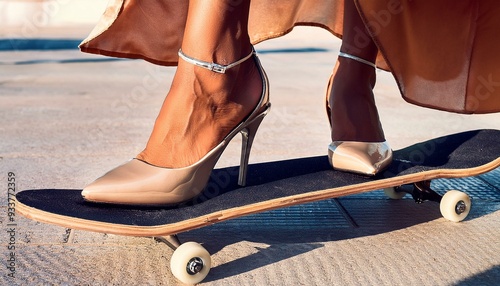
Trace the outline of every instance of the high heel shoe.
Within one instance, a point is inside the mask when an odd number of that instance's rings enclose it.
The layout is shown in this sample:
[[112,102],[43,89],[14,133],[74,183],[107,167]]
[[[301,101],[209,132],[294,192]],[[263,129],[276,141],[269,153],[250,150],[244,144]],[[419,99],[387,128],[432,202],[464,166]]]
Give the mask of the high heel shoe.
[[[367,142],[345,141],[333,141],[328,147],[328,157],[330,165],[335,169],[371,176],[375,175],[389,166],[392,161],[392,151],[387,141],[381,142]],[[327,86],[326,109],[330,125],[332,127],[331,116],[331,111],[329,103],[329,94],[331,89],[331,85],[333,81],[333,73]],[[376,68],[375,64],[355,56],[340,52],[339,56],[351,59]]]
[[223,73],[227,70],[253,57],[261,76],[263,89],[260,100],[255,109],[216,146],[197,162],[189,166],[181,168],[166,168],[154,166],[138,159],[134,159],[112,170],[84,188],[82,194],[85,200],[94,202],[133,205],[164,205],[184,202],[200,194],[206,186],[212,170],[227,145],[236,134],[241,133],[243,138],[238,184],[244,186],[246,182],[246,175],[250,151],[257,130],[261,122],[270,109],[268,79],[254,50],[251,54],[240,60],[229,65],[222,65],[200,61],[189,57],[179,51],[180,58],[188,62],[217,73]]

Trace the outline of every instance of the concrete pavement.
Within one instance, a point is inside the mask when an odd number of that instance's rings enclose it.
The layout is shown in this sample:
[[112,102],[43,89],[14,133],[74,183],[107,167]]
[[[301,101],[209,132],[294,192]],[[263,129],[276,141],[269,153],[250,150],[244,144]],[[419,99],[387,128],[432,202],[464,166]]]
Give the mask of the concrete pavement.
[[[8,179],[14,175],[16,180],[15,190],[50,188],[78,189],[113,167],[136,155],[144,146],[174,73],[174,68],[157,67],[143,61],[119,60],[83,54],[76,50],[0,51],[0,175],[4,193],[0,196],[3,264],[0,285],[174,285],[178,283],[168,270],[171,250],[149,238],[124,237],[79,231],[71,232],[63,228],[39,223],[16,216],[15,251],[16,260],[15,279],[8,276],[9,245],[7,195]],[[440,217],[438,206],[432,203],[417,205],[411,200],[389,201],[379,192],[322,202],[215,225],[180,235],[181,240],[202,242],[213,255],[213,268],[203,285],[495,285],[500,277],[500,169],[483,176],[464,180],[437,181],[434,186],[441,191],[451,188],[460,188],[472,194],[474,206],[469,218],[461,223],[450,223]],[[265,120],[252,149],[251,162],[265,162],[325,155],[329,139],[329,129],[324,110],[324,94],[340,42],[324,30],[298,27],[290,35],[255,46],[271,81],[272,112]],[[485,128],[500,129],[500,115],[459,115],[422,108],[403,102],[391,74],[379,70],[375,94],[386,136],[394,149],[439,136],[466,130]],[[84,27],[39,31],[43,38],[81,39],[88,30]],[[217,167],[237,165],[239,156],[239,140],[235,138],[222,157]]]

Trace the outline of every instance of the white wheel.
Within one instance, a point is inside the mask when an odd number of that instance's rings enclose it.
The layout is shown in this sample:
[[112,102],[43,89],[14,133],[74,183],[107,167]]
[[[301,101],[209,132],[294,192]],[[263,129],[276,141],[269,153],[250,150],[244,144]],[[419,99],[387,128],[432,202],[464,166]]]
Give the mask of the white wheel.
[[443,217],[451,221],[455,222],[459,222],[465,219],[469,213],[471,206],[471,202],[470,197],[466,194],[462,192],[454,190],[450,190],[442,198],[440,205],[440,210]]
[[405,192],[396,192],[395,188],[393,187],[389,187],[391,188],[385,188],[384,191],[385,195],[391,199],[393,199],[398,200],[403,198],[406,194]]
[[211,257],[207,250],[199,244],[195,242],[186,242],[177,248],[172,255],[170,265],[172,274],[180,281],[186,284],[196,284],[202,281],[209,273],[211,266]]

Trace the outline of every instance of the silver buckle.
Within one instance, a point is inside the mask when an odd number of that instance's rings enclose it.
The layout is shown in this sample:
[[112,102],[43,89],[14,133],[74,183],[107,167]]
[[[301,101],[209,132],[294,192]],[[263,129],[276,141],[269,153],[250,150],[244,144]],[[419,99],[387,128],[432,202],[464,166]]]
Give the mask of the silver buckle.
[[213,62],[210,66],[210,69],[211,71],[219,73],[224,74],[226,70],[226,66],[214,63]]

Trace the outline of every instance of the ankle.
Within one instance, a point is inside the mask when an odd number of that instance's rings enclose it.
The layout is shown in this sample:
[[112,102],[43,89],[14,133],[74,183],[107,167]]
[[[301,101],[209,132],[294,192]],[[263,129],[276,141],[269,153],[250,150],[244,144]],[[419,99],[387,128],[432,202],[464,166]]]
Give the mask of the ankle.
[[145,149],[137,158],[156,166],[173,168],[186,167],[198,161],[221,142],[225,137],[255,109],[262,95],[262,78],[254,59],[249,59],[239,65],[229,69],[223,74],[195,66],[183,60],[179,61],[179,65],[170,90],[162,107],[149,141]]
[[376,70],[373,66],[348,58],[339,56],[337,62],[337,66],[335,72],[334,81],[338,81],[343,83],[348,86],[355,87],[362,87],[366,89],[372,90],[375,86],[376,82]]
[[373,91],[376,79],[375,68],[348,58],[339,57],[332,81],[329,102],[331,113],[331,135],[332,141],[382,142],[386,140],[381,125],[375,102]]
[[[234,61],[222,64],[218,62],[207,62],[203,60],[203,63],[197,58],[182,52],[177,72],[173,82],[171,92],[184,94],[189,93],[194,95],[198,98],[205,98],[217,107],[229,104],[234,104],[241,105],[245,110],[245,107],[252,107],[256,105],[260,96],[263,87],[261,74],[253,57],[253,48],[250,48],[249,52],[238,58]],[[191,82],[195,84],[185,84]]]
[[[185,41],[181,48],[182,52],[186,55],[197,60],[222,65],[229,65],[243,59],[253,52],[253,47],[248,36],[244,39],[235,39],[231,37],[227,39],[220,39],[216,42],[212,43],[207,42],[202,44],[198,44],[194,45],[185,43],[190,41]],[[241,65],[237,65],[238,68]]]

